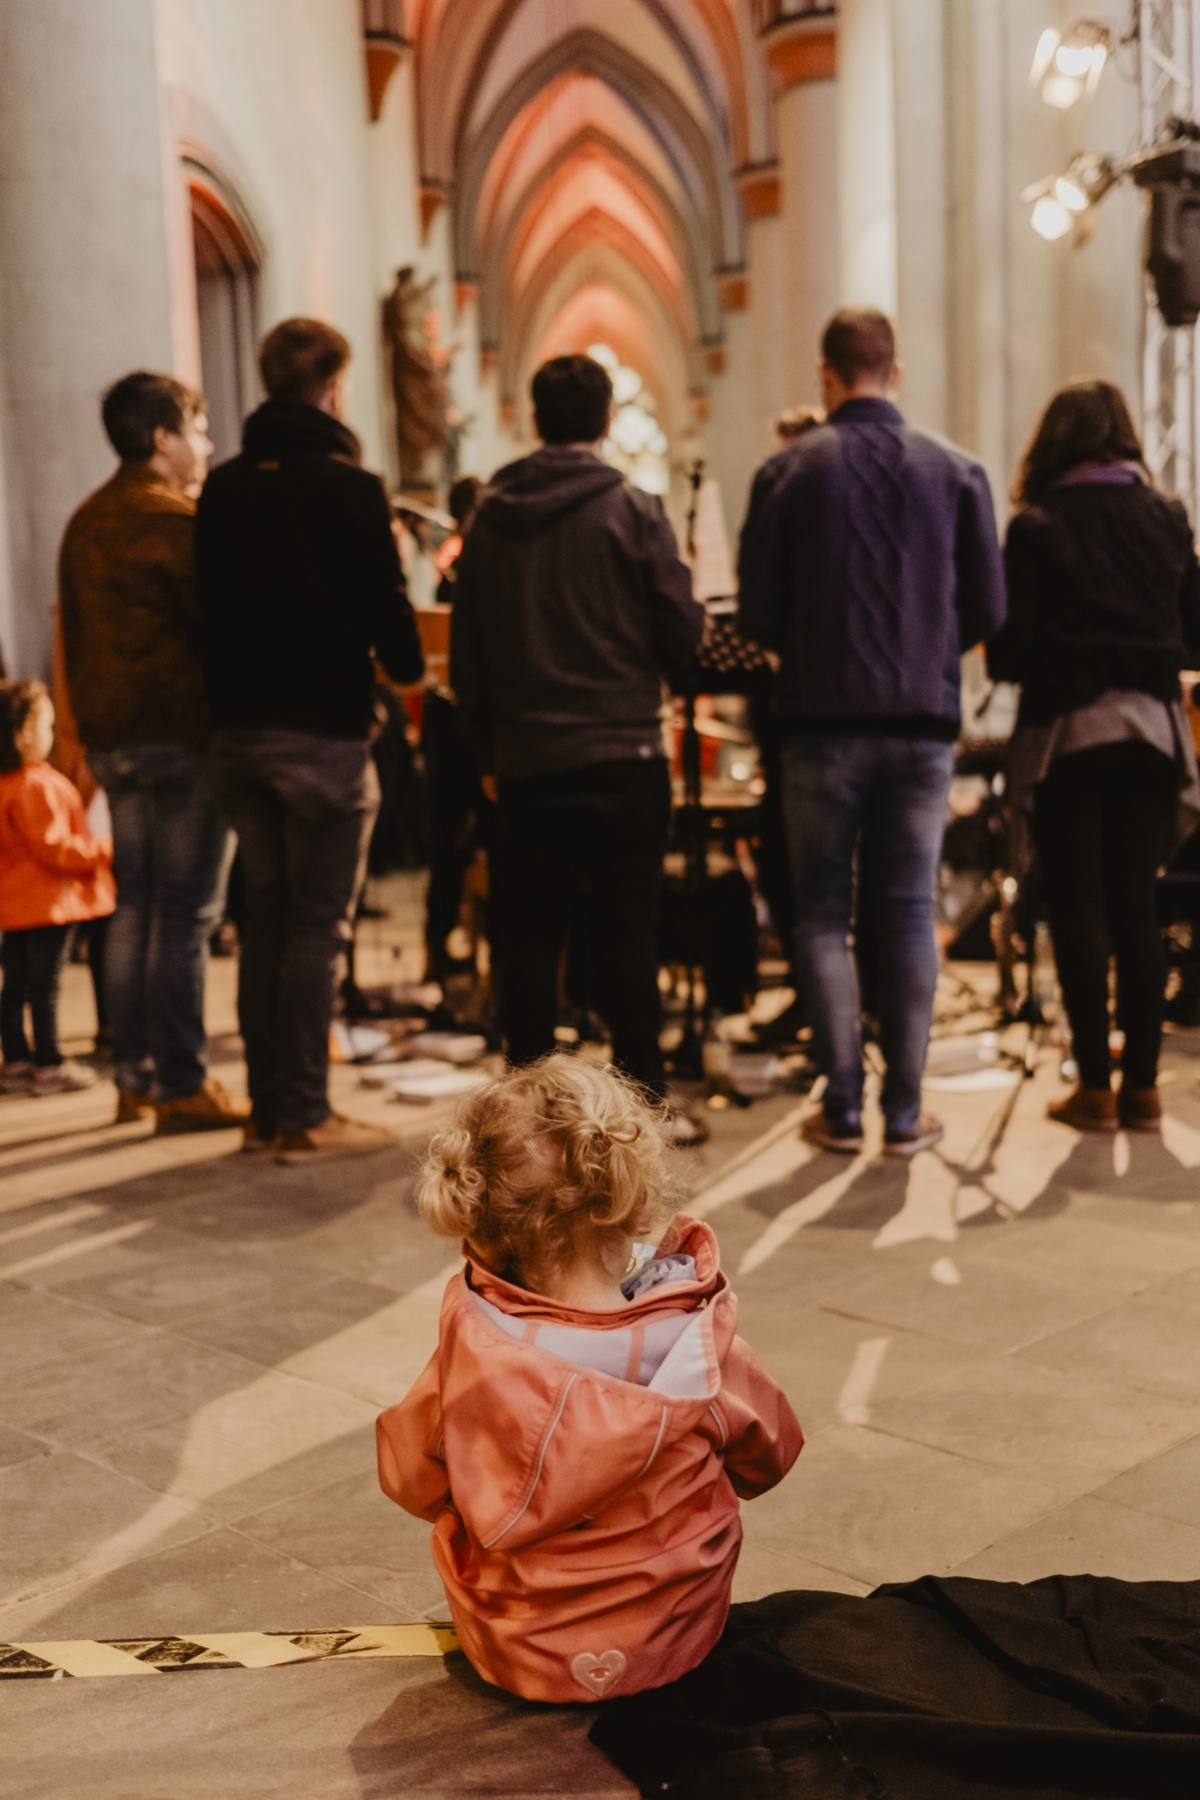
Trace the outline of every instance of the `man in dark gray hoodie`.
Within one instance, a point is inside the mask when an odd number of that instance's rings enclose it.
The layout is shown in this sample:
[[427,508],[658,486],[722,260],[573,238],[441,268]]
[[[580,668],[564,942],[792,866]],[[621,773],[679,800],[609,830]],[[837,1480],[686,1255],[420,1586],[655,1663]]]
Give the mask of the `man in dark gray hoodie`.
[[598,455],[611,413],[612,389],[606,369],[588,356],[563,356],[544,364],[533,380],[534,417],[544,447],[496,474],[472,522],[458,567],[452,638],[452,677],[463,721],[499,808],[494,929],[499,953],[501,1024],[513,1064],[531,1062],[554,1048],[560,966],[573,904],[586,886],[595,941],[591,947],[616,1063],[659,1097],[664,1096],[656,936],[659,888],[670,815],[670,788],[660,720],[663,678],[684,668],[700,640],[705,620],[660,500],[634,488]]

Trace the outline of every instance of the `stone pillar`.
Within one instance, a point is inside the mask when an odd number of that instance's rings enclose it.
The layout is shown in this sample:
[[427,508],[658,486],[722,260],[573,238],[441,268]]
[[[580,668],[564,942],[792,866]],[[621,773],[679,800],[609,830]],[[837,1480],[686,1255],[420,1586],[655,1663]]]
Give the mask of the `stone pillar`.
[[841,301],[845,304],[873,305],[894,316],[898,306],[896,135],[892,0],[841,0],[838,13],[838,200]]
[[0,7],[0,441],[4,451],[10,579],[0,630],[9,667],[24,674],[43,674],[48,664],[49,612],[55,596],[55,564],[62,530],[73,508],[113,467],[98,417],[98,395],[114,379],[137,366],[170,370],[175,364],[162,128],[151,0],[2,0]]
[[819,398],[817,379],[818,346],[821,329],[838,302],[837,35],[829,15],[781,19],[764,33],[763,43],[774,86],[779,198],[775,278],[780,284],[781,313],[770,334],[766,352],[774,360],[776,404],[815,404]]

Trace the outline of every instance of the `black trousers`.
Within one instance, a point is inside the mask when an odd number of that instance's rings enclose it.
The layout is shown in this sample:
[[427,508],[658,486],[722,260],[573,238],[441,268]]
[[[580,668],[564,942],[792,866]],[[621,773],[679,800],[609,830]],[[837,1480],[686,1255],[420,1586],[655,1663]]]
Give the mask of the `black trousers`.
[[[61,970],[70,926],[50,925],[4,932],[0,953],[4,979],[0,999],[0,1039],[6,1064],[32,1062],[38,1067],[56,1067],[62,1060],[57,1037],[57,1006]],[[31,1013],[33,1036],[32,1053],[24,1024],[26,1005]]]
[[328,1043],[339,964],[351,941],[354,909],[363,880],[370,837],[379,802],[379,785],[366,741],[331,739],[289,729],[223,730],[214,735],[212,757],[214,781],[228,817],[237,832],[244,874],[246,915],[242,935],[238,1005],[255,1124],[264,1132],[297,1133],[322,1124],[331,1114],[328,1096]]
[[[524,1065],[553,1050],[558,1013],[559,973],[571,921],[585,920],[593,936],[591,961],[602,1013],[612,1033],[614,1062],[660,1098],[666,1091],[660,1046],[657,932],[662,866],[670,820],[670,781],[665,760],[657,758],[600,764],[544,777],[500,780],[497,868],[501,1022],[511,1062]],[[577,902],[585,888],[590,896],[585,910]]]
[[1098,1089],[1110,1086],[1108,970],[1110,953],[1116,953],[1118,1024],[1125,1034],[1123,1077],[1130,1088],[1150,1088],[1156,1080],[1164,1010],[1167,964],[1155,901],[1155,880],[1170,851],[1176,804],[1176,770],[1170,759],[1141,741],[1108,744],[1059,758],[1035,791],[1035,829],[1058,971],[1082,1084]]

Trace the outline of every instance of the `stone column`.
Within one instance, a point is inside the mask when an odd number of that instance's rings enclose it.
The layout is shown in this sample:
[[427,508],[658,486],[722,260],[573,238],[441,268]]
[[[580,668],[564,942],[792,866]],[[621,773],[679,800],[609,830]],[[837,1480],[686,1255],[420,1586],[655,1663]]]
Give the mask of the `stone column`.
[[898,305],[896,135],[892,0],[841,0],[838,11],[838,200],[841,298],[844,304],[873,305],[894,316]]
[[114,379],[137,366],[170,370],[175,364],[161,113],[151,0],[2,0],[0,7],[0,429],[7,494],[9,593],[0,574],[0,630],[11,669],[41,675],[48,664],[49,612],[55,597],[55,563],[62,530],[73,508],[113,467],[98,417],[98,395]]
[[816,372],[821,328],[838,303],[837,37],[830,14],[807,17],[782,18],[764,33],[763,42],[775,93],[775,131],[778,165],[773,278],[779,285],[778,310],[763,350],[772,360],[774,404],[815,404],[819,398]]

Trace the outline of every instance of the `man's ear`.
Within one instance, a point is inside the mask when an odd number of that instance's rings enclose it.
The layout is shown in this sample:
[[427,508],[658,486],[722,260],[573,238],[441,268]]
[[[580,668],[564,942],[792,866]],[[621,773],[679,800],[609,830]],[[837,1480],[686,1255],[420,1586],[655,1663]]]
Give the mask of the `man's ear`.
[[903,378],[903,366],[897,361],[893,366],[887,384],[888,392],[894,392],[900,388]]

